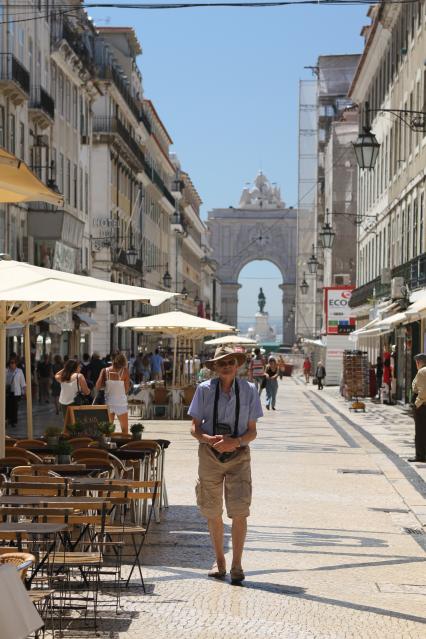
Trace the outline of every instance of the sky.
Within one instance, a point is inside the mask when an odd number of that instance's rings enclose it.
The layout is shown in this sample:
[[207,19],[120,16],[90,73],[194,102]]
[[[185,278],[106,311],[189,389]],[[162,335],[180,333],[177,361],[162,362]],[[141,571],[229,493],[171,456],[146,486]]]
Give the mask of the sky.
[[[369,23],[366,6],[314,6],[271,8],[213,8],[145,11],[134,9],[101,8],[87,10],[95,23],[104,26],[133,26],[144,51],[137,60],[143,76],[145,97],[152,99],[175,144],[171,150],[177,153],[183,169],[189,173],[203,201],[202,218],[210,209],[237,205],[244,185],[253,181],[259,169],[280,186],[283,199],[287,205],[297,206],[298,140],[298,80],[312,78],[312,73],[304,66],[314,66],[319,55],[357,53],[362,51],[363,41],[359,34],[362,26]],[[269,261],[248,264],[239,280],[243,287],[239,293],[239,316],[255,316],[257,296],[252,291],[263,285],[267,299],[266,309],[273,316],[281,316],[281,292],[277,287],[280,282],[276,268]]]

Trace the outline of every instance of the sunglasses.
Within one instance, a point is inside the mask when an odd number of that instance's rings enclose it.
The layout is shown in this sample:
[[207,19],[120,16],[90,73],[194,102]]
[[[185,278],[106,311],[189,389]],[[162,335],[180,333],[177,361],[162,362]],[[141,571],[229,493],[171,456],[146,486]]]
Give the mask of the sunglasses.
[[221,367],[232,366],[236,364],[236,359],[234,358],[230,359],[220,360],[217,362],[217,366]]

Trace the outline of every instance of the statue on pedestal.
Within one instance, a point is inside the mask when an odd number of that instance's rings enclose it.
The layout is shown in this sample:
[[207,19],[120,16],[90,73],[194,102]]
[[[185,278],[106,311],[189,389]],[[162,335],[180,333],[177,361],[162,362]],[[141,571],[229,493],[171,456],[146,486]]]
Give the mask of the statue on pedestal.
[[261,313],[263,314],[265,305],[266,303],[266,298],[263,292],[262,288],[260,288],[260,291],[258,297],[258,304],[260,312]]

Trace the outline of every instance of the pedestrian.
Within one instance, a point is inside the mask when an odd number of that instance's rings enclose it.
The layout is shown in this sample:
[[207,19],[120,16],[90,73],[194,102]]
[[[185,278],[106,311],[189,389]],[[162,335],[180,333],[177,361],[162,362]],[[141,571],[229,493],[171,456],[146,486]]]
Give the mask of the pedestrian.
[[259,348],[255,348],[254,355],[251,360],[249,367],[249,381],[254,382],[255,386],[260,393],[262,389],[262,383],[264,379],[265,374],[265,370],[264,361]]
[[191,435],[199,441],[199,456],[198,479],[196,489],[197,503],[203,516],[207,519],[210,536],[216,560],[207,576],[223,580],[226,575],[226,563],[224,551],[224,528],[222,516],[224,488],[227,514],[232,521],[232,546],[231,583],[240,584],[245,578],[242,566],[242,558],[247,528],[247,521],[251,500],[251,476],[249,443],[256,438],[256,420],[263,415],[260,400],[254,384],[237,377],[237,371],[245,359],[244,353],[236,352],[229,346],[217,347],[214,358],[205,362],[206,366],[218,376],[203,382],[198,386],[188,412],[192,418]]
[[276,359],[271,355],[268,360],[268,364],[265,370],[266,388],[266,408],[268,411],[271,407],[273,411],[275,409],[277,392],[278,390],[278,380],[279,372],[278,365]]
[[68,406],[74,405],[75,398],[78,392],[80,392],[84,395],[90,395],[90,391],[87,385],[86,380],[80,371],[80,364],[78,360],[73,358],[69,358],[62,369],[55,374],[55,379],[60,385],[59,403],[64,419],[66,418],[67,410]]
[[326,376],[326,371],[324,366],[322,362],[320,361],[319,360],[316,370],[315,377],[317,378],[318,386],[318,390],[322,390],[323,388],[323,381]]
[[376,386],[378,395],[380,396],[380,390],[382,386],[383,376],[383,364],[381,356],[377,356],[375,368],[376,382]]
[[93,385],[95,385],[103,368],[105,368],[105,362],[100,358],[100,354],[95,350],[92,355],[90,360],[90,364],[88,365],[87,378]]
[[391,359],[391,355],[389,351],[385,350],[383,356],[383,384],[387,393],[387,401],[385,398],[382,402],[391,405],[392,403],[392,382]]
[[49,403],[49,391],[53,374],[52,364],[51,363],[49,354],[44,354],[38,363],[36,371],[37,375],[38,384],[39,392],[39,403],[46,402],[44,403]]
[[414,408],[415,436],[415,457],[407,460],[410,462],[426,462],[426,353],[421,353],[414,357],[417,373],[412,383],[412,390],[415,395]]
[[22,369],[17,367],[17,359],[11,356],[6,372],[6,418],[10,426],[14,428],[17,426],[18,416],[18,405],[21,397],[25,395],[26,385],[25,377]]
[[142,358],[141,363],[141,381],[146,383],[146,382],[150,381],[151,377],[151,358],[149,354],[145,353]]
[[303,372],[305,379],[306,384],[309,384],[312,366],[311,360],[310,360],[309,356],[306,356],[303,363]]
[[159,352],[159,349],[157,348],[151,358],[151,375],[154,381],[160,381],[164,379],[164,372],[163,359]]
[[117,414],[123,434],[128,434],[129,427],[128,422],[128,409],[127,394],[131,385],[126,356],[122,352],[117,352],[112,355],[112,365],[102,370],[96,384],[96,390],[105,389],[105,400],[109,411],[112,415],[113,420]]
[[61,391],[61,387],[60,383],[56,380],[55,376],[59,371],[63,369],[64,364],[60,355],[56,354],[54,357],[52,368],[53,370],[53,377],[51,387],[51,394],[54,401],[56,414],[59,414],[59,398]]
[[86,381],[90,381],[90,367],[91,359],[89,354],[88,353],[84,353],[82,357],[81,366],[81,372],[84,376],[86,380]]
[[281,354],[278,357],[277,364],[279,373],[279,377],[281,381],[282,379],[285,374],[285,361]]

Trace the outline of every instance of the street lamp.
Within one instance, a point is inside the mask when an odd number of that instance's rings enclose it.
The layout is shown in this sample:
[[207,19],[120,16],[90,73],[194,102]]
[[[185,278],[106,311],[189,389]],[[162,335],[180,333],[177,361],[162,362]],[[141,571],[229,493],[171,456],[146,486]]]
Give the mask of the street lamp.
[[379,153],[380,145],[370,127],[364,126],[362,132],[360,132],[356,142],[352,143],[359,168],[369,170],[373,169]]
[[328,221],[329,210],[326,208],[326,217],[325,222],[322,227],[322,229],[319,235],[322,245],[324,249],[331,249],[333,245],[336,233],[333,231],[332,227]]
[[309,286],[306,280],[305,272],[303,272],[303,279],[300,285],[300,288],[302,295],[306,295],[308,291]]
[[395,116],[404,124],[410,128],[413,132],[425,132],[426,128],[426,111],[419,111],[403,109],[388,109],[384,108],[370,109],[368,102],[365,102],[364,113],[365,111],[365,123],[363,126],[363,132],[360,133],[358,139],[353,145],[355,154],[359,168],[370,170],[374,168],[379,153],[380,145],[370,127],[370,113],[389,113]]
[[164,288],[169,289],[171,288],[172,278],[168,270],[168,262],[166,265],[166,270],[163,276],[163,284]]
[[136,264],[138,257],[138,253],[136,249],[135,249],[133,245],[132,244],[126,252],[126,254],[127,262],[130,267],[134,267]]
[[319,264],[319,262],[314,252],[315,248],[313,243],[312,246],[312,254],[307,263],[309,272],[311,274],[316,274]]

